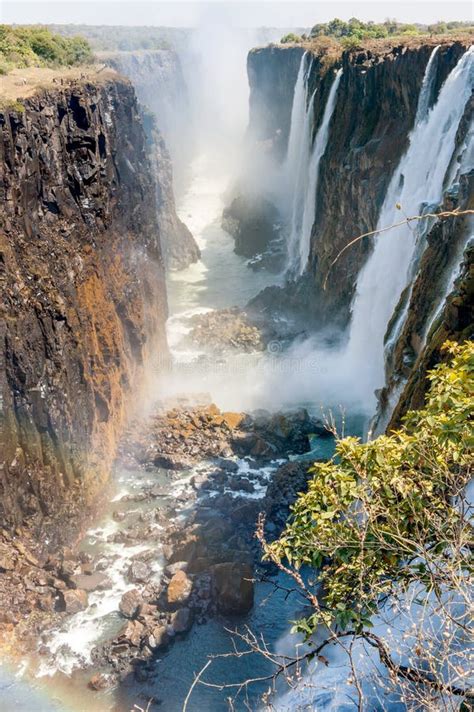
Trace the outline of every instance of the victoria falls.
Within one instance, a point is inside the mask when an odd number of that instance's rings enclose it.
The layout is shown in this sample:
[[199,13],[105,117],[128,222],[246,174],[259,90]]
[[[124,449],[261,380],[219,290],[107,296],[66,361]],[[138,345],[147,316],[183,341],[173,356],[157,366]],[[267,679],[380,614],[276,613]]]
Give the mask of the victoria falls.
[[0,146],[2,339],[0,513],[0,712],[194,712],[471,710],[474,701],[472,609],[474,346],[473,336],[474,166],[474,26],[470,4],[325,3],[139,2],[6,2],[0,33]]

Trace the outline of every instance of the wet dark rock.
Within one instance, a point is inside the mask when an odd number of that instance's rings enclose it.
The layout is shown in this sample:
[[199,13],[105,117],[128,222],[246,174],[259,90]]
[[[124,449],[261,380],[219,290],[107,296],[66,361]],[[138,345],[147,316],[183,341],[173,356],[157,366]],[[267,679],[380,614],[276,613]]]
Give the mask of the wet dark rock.
[[260,196],[240,195],[233,200],[230,206],[223,210],[222,227],[235,238],[235,246],[234,250],[237,254],[250,258],[267,253],[274,254],[278,245],[279,262],[274,265],[276,269],[286,253],[281,248],[281,221],[276,207],[268,200]]
[[193,624],[193,618],[194,620],[193,612],[190,608],[185,607],[178,610],[171,614],[170,623],[173,634],[178,634],[188,632],[191,628]]
[[253,607],[254,589],[253,580],[254,576],[252,567],[244,563],[223,563],[213,566],[211,569],[213,577],[214,593],[218,608],[222,613],[231,615],[247,613]]
[[[155,457],[153,462],[155,466],[160,468],[174,470],[184,470],[192,468],[192,461],[189,459],[171,455],[160,455]],[[155,496],[161,496],[159,495],[152,495]]]
[[[289,514],[291,504],[294,502],[300,492],[306,491],[311,475],[308,471],[315,460],[302,460],[285,463],[279,467],[270,480],[265,497],[264,508],[269,519],[278,530],[281,530],[285,523]],[[269,522],[267,529],[270,533],[271,531]]]

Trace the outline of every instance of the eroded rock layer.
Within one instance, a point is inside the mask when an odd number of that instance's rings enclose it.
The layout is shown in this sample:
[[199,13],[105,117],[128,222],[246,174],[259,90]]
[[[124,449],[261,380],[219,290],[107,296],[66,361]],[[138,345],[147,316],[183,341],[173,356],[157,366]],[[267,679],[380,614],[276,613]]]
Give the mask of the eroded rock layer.
[[167,305],[159,232],[156,217],[155,189],[146,153],[145,137],[133,89],[127,81],[118,78],[46,88],[24,102],[24,111],[6,110],[0,115],[0,190],[4,207],[1,226],[2,280],[2,453],[3,465],[0,477],[0,524],[9,529],[28,525],[31,530],[47,534],[49,544],[70,539],[78,522],[83,503],[91,502],[107,478],[119,433],[130,410],[129,394],[138,389],[148,366],[167,356],[165,329]]

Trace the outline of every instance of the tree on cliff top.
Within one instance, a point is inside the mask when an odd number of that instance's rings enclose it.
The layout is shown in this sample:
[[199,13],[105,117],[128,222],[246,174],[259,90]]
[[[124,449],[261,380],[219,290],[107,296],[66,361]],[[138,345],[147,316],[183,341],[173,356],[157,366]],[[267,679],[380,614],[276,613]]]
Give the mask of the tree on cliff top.
[[79,36],[67,38],[54,34],[44,27],[14,27],[7,25],[0,25],[0,67],[4,73],[13,67],[44,66],[54,67],[63,66],[73,66],[87,63],[92,61],[93,57],[92,51],[87,41]]

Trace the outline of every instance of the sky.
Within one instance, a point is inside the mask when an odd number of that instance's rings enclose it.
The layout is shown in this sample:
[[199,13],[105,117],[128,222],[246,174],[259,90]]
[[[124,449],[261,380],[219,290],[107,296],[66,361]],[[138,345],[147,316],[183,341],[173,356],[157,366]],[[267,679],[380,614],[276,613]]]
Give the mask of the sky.
[[402,21],[428,23],[440,20],[473,20],[473,3],[469,0],[453,0],[440,2],[436,0],[314,0],[310,2],[270,0],[249,0],[242,2],[231,0],[216,0],[209,2],[182,0],[163,1],[159,0],[48,0],[3,0],[0,4],[0,20],[5,23],[55,23],[131,25],[195,26],[209,13],[218,15],[220,20],[236,26],[255,27],[261,26],[282,27],[309,27],[318,22],[323,22],[336,17],[347,19],[354,16],[364,20],[382,21],[388,17]]

